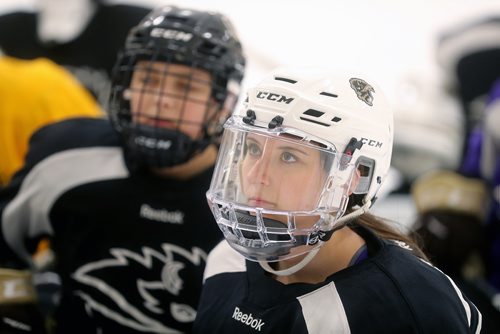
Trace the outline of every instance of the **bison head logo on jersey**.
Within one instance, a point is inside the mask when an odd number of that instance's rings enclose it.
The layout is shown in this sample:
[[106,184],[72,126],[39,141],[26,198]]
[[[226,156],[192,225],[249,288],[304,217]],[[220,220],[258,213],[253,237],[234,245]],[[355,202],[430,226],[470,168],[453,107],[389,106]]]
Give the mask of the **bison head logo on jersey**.
[[138,252],[134,252],[128,249],[120,248],[111,249],[109,258],[85,264],[77,269],[72,276],[79,288],[73,293],[83,300],[86,309],[89,316],[95,316],[104,317],[123,326],[146,332],[165,333],[178,332],[170,325],[175,323],[177,328],[189,327],[194,320],[196,314],[197,296],[201,289],[201,279],[207,255],[203,250],[195,247],[189,251],[179,246],[163,243],[160,251],[145,246]]
[[374,96],[371,94],[375,92],[374,88],[366,82],[364,80],[356,78],[352,78],[349,80],[351,88],[355,91],[355,92],[358,98],[367,104],[368,105],[372,107],[373,103]]

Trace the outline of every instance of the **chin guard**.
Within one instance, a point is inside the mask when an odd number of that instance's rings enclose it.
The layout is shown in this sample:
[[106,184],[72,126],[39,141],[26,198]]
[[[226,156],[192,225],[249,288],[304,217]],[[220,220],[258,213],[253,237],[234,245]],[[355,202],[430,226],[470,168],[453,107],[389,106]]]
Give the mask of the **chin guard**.
[[174,166],[188,161],[196,151],[202,150],[208,146],[208,141],[197,141],[193,140],[188,136],[178,131],[169,129],[163,129],[137,124],[131,131],[127,145],[129,149],[128,154],[132,160],[144,165],[161,168]]

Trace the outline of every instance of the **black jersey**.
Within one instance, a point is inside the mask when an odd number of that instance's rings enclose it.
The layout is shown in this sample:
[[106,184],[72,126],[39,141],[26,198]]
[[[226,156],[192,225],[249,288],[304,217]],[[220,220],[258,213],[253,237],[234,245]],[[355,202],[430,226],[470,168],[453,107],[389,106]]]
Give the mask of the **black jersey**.
[[0,192],[1,225],[3,238],[0,242],[0,258],[12,251],[29,262],[31,240],[43,235],[52,236],[52,244],[57,257],[57,268],[62,280],[62,298],[56,319],[61,333],[167,333],[190,332],[195,315],[202,284],[202,277],[208,252],[221,240],[222,236],[210,212],[204,193],[209,186],[212,169],[188,181],[178,181],[156,177],[146,173],[130,173],[124,160],[119,138],[107,120],[85,119],[74,119],[47,126],[34,134],[32,138],[25,168],[16,174],[10,186]]
[[63,66],[79,79],[81,83],[89,89],[104,106],[109,94],[110,76],[120,48],[124,45],[125,39],[130,29],[137,24],[152,8],[126,5],[109,5],[99,4],[93,17],[81,34],[67,43],[46,45],[39,40],[37,34],[37,13],[29,12],[14,12],[0,16],[0,48],[5,54],[22,59],[32,59],[40,57],[48,58]]
[[473,304],[460,292],[449,278],[436,268],[413,255],[403,243],[381,240],[370,231],[360,227],[354,229],[367,241],[369,257],[362,262],[333,274],[324,282],[317,284],[298,283],[285,285],[268,276],[258,263],[246,261],[224,241],[209,255],[205,276],[205,283],[194,328],[196,333],[386,333],[480,333],[481,315]]

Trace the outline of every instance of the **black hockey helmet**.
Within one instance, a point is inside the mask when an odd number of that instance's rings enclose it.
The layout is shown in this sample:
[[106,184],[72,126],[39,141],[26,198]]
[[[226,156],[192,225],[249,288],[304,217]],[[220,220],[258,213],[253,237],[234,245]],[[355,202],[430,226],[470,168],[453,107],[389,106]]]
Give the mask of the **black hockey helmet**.
[[[193,155],[219,139],[222,132],[222,126],[236,102],[239,92],[239,87],[244,73],[245,59],[241,45],[231,24],[226,17],[218,13],[167,6],[154,10],[129,32],[124,48],[119,55],[113,71],[109,111],[111,120],[116,130],[124,136],[127,149],[127,157],[138,164],[156,167],[167,167],[182,163],[190,159]],[[158,126],[139,124],[133,120],[129,94],[132,77],[139,61],[162,62],[167,64],[166,70],[161,71],[161,82],[168,80],[168,64],[183,65],[192,69],[202,69],[210,74],[211,82],[205,82],[211,86],[211,103],[206,105],[204,118],[200,126],[202,130],[197,138],[192,138],[179,130],[183,119],[169,120],[177,124],[177,128],[162,128]],[[188,91],[192,85],[187,83],[186,92],[176,97],[185,99],[181,105],[185,106],[189,96]],[[195,75],[186,75],[186,80],[196,81]],[[141,88],[140,92],[147,92],[147,88]],[[158,119],[161,106],[158,102]],[[150,66],[149,70],[154,71]]]

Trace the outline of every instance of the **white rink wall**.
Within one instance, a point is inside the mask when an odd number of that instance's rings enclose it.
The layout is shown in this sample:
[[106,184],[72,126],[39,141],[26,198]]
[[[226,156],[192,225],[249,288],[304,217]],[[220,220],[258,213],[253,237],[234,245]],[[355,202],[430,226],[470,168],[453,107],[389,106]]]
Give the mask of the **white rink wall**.
[[[245,1],[223,0],[108,0],[105,2],[135,4],[153,7],[170,4],[186,7],[212,9],[228,15],[233,22],[244,44],[249,60],[249,68],[246,83],[253,84],[269,69],[282,64],[321,64],[331,67],[345,66],[358,68],[376,78],[382,87],[391,85],[391,80],[408,71],[423,73],[430,76],[435,71],[434,50],[436,33],[441,30],[468,19],[487,13],[500,13],[500,2],[493,0],[423,0],[419,1],[381,0],[336,1],[312,0],[261,0]],[[16,9],[35,10],[37,0],[0,0],[0,14]]]

